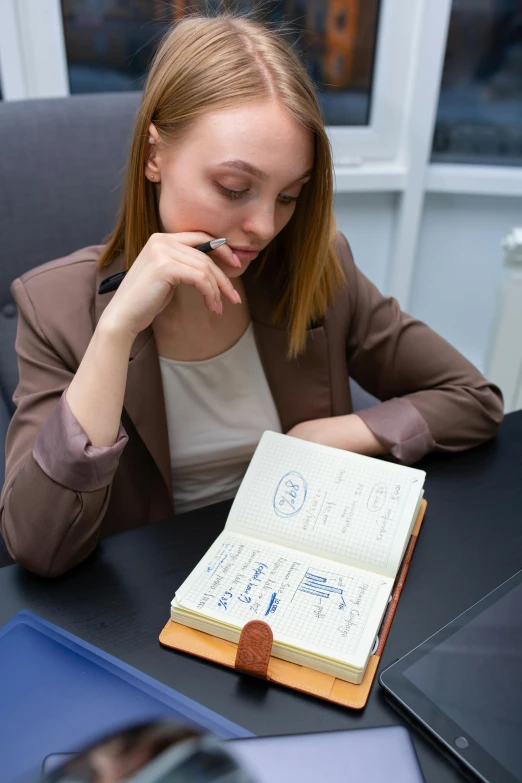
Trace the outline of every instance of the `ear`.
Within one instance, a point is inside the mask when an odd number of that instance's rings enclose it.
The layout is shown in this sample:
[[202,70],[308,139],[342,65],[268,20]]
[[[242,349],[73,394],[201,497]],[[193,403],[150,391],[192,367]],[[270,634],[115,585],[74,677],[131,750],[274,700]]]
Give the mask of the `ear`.
[[144,150],[145,176],[151,181],[156,183],[160,181],[160,171],[158,151],[158,145],[160,141],[159,134],[154,124],[152,122],[149,126],[149,135]]

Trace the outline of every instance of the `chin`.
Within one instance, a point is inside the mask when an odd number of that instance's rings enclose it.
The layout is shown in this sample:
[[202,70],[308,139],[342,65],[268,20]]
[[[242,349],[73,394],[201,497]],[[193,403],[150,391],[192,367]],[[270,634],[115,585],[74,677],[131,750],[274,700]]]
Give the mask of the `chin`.
[[234,279],[240,277],[241,277],[245,270],[247,265],[241,267],[241,269],[237,268],[231,268],[230,270],[226,270],[225,275],[230,279]]
[[225,274],[229,279],[234,279],[242,276],[243,274],[252,262],[242,262],[241,268],[232,267],[227,264],[220,264],[220,267]]

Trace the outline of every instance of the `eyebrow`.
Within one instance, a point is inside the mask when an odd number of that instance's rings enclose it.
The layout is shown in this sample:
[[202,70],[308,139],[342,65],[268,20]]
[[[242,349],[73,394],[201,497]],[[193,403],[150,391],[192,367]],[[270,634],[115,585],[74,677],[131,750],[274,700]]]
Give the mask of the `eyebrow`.
[[[228,160],[218,165],[237,169],[245,172],[263,181],[269,180],[268,174],[260,170],[243,160]],[[311,175],[313,170],[314,169],[310,168],[290,184],[294,184]]]

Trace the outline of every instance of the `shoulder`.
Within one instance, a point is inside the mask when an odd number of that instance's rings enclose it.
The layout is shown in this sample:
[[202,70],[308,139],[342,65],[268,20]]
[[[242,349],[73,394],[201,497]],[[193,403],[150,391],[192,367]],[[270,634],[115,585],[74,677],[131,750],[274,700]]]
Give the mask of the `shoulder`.
[[350,310],[354,307],[357,297],[357,293],[361,275],[355,264],[350,245],[344,234],[339,231],[337,231],[332,240],[332,247],[336,256],[342,275],[342,279],[331,304],[335,308],[349,308]]
[[52,343],[78,340],[83,347],[91,338],[94,326],[93,317],[96,284],[96,264],[103,250],[103,244],[80,249],[66,256],[41,265],[23,274],[11,283],[11,291],[18,307],[19,312],[45,340]]
[[332,241],[332,246],[337,258],[345,278],[348,280],[355,275],[356,269],[350,245],[344,234],[337,230]]
[[21,284],[28,292],[35,293],[44,292],[49,293],[66,291],[74,296],[71,286],[75,284],[81,286],[81,290],[90,285],[93,291],[96,272],[96,264],[104,248],[103,244],[80,249],[66,256],[45,263],[26,272],[14,281],[12,285],[16,289]]
[[390,297],[384,296],[356,265],[353,256],[348,240],[341,232],[336,232],[332,242],[332,246],[338,261],[342,274],[342,279],[330,303],[328,314],[331,321],[338,321],[343,324],[343,328],[357,329],[368,324],[374,313],[384,305],[389,306],[394,302]]

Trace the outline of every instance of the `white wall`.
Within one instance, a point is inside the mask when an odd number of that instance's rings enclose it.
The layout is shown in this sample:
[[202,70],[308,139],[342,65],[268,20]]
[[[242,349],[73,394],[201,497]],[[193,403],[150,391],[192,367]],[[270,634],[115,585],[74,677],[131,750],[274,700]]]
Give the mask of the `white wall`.
[[388,272],[388,267],[393,240],[396,218],[398,195],[391,193],[337,193],[335,200],[335,212],[337,227],[346,237],[351,247],[357,265],[381,290],[385,291]]
[[501,241],[514,226],[520,225],[522,214],[522,202],[520,198],[442,194],[427,194],[422,221],[409,309],[412,314],[424,320],[456,347],[483,371],[495,317],[502,277],[504,273]]
[[[522,223],[522,198],[428,193],[426,197],[414,267],[413,284],[408,311],[428,324],[462,352],[467,358],[484,372],[504,269],[500,242],[512,228]],[[338,229],[345,234],[351,245],[356,263],[383,292],[387,292],[397,212],[400,195],[387,193],[345,193],[336,195],[335,209]]]

